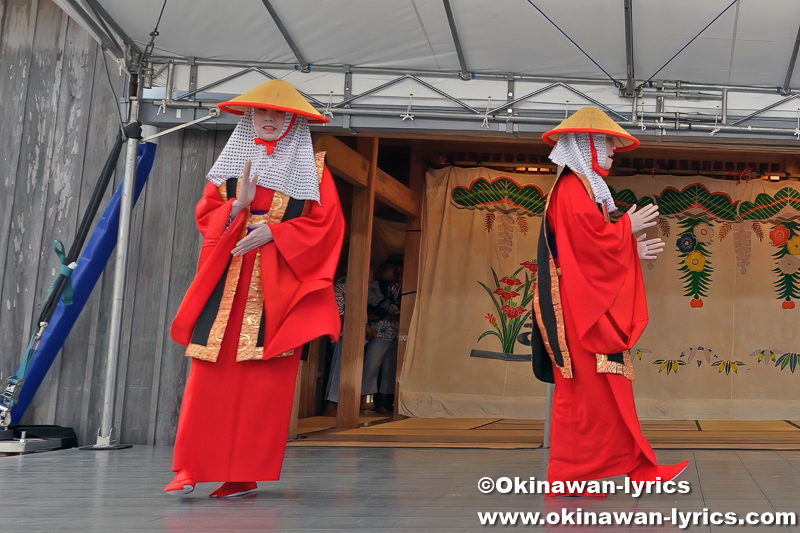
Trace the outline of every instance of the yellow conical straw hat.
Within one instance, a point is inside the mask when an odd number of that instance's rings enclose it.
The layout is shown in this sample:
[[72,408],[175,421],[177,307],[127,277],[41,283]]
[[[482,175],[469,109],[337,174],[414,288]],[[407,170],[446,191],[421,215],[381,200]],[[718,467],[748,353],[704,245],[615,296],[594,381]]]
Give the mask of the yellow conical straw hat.
[[562,133],[595,133],[613,136],[618,152],[632,150],[639,146],[640,141],[627,132],[600,109],[592,107],[583,107],[562,122],[555,128],[543,134],[543,140],[550,145],[555,145]]
[[276,79],[268,81],[249,91],[229,101],[223,102],[217,105],[221,110],[238,115],[242,115],[250,107],[266,109],[273,109],[306,117],[309,123],[326,123],[330,120],[318,112],[292,85],[285,81]]

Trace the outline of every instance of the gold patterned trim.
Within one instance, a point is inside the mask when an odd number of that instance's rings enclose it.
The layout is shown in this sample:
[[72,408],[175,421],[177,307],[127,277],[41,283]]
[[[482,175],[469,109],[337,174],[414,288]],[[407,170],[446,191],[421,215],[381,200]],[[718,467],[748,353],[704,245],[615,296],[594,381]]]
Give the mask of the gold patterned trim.
[[634,370],[632,362],[630,349],[623,352],[623,360],[624,364],[623,369],[623,375],[629,379],[629,380],[633,381],[635,377],[634,374]]
[[630,351],[626,350],[623,354],[623,364],[611,361],[608,358],[606,354],[596,354],[597,368],[597,373],[607,373],[623,375],[623,376],[632,381],[634,380],[634,371],[630,355]]
[[[264,356],[264,347],[257,346],[260,325],[264,311],[264,298],[262,282],[261,259],[261,253],[260,248],[257,253],[250,281],[244,316],[236,359],[237,362],[251,360],[262,360]],[[249,214],[248,224],[266,224],[271,225],[280,223],[285,215],[290,199],[289,195],[275,190],[273,197],[269,213],[261,215]],[[280,354],[278,357],[294,354],[292,349],[292,353]]]
[[249,286],[245,307],[243,323],[240,332],[236,361],[263,359],[264,348],[257,345],[259,331],[264,309],[264,300],[261,271],[261,255],[260,248],[257,252]]
[[566,337],[563,311],[563,307],[560,294],[560,272],[556,267],[552,254],[549,257],[549,266],[551,278],[551,294],[556,322],[557,337],[560,350],[562,355],[563,365],[560,369],[564,378],[573,378],[571,359],[571,355],[567,344]]
[[538,283],[534,283],[533,304],[533,309],[541,335],[544,344],[549,355],[555,365],[554,357],[554,353],[549,341],[549,337],[545,326],[541,310],[540,295],[538,287]]
[[247,224],[269,224],[269,217],[270,217],[269,213],[263,214],[255,214],[249,213],[247,220]]
[[215,362],[217,359],[230,315],[232,310],[232,306],[236,289],[240,278],[243,256],[233,256],[230,263],[221,301],[218,312],[210,331],[206,346],[192,344],[187,348],[186,355],[192,357],[208,361]]
[[270,209],[268,214],[266,223],[271,225],[280,223],[283,219],[287,208],[291,198],[286,194],[281,192],[275,191]]
[[216,361],[218,352],[213,352],[206,346],[195,344],[191,344],[186,348],[185,356],[194,358],[206,361],[214,362]]
[[323,179],[326,151],[315,152],[315,161],[318,174],[318,180],[320,185]]
[[[232,309],[232,305],[241,274],[241,269],[243,261],[243,256],[233,256],[231,261],[218,314],[212,326],[206,347],[215,353],[213,360],[215,361],[221,347],[222,342]],[[244,236],[245,232],[243,232],[240,238]]]

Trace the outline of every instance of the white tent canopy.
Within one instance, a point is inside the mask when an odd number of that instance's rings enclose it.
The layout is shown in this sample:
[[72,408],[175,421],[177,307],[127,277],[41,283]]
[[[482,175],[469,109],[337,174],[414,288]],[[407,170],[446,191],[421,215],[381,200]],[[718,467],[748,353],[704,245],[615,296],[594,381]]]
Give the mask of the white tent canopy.
[[[771,138],[780,143],[795,143],[800,104],[790,88],[800,86],[800,77],[794,72],[800,24],[800,3],[793,0],[670,0],[414,0],[167,0],[149,61],[154,77],[142,111],[144,121],[164,125],[199,118],[220,99],[243,92],[269,77],[285,78],[334,114],[330,130],[534,135],[583,104],[604,106],[643,137],[695,137],[703,141],[754,137]],[[133,66],[148,42],[164,5],[164,0],[56,0],[117,58]],[[155,115],[159,105],[168,112]]]

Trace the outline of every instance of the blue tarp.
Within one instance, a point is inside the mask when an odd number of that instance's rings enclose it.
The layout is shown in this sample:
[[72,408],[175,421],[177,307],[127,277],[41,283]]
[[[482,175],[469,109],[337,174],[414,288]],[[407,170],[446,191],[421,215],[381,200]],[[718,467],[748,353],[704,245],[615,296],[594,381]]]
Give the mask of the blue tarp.
[[[100,278],[116,246],[123,184],[120,183],[83,251],[72,276],[72,283],[74,296],[72,305],[66,306],[60,301],[43,335],[38,348],[30,363],[27,376],[16,405],[12,408],[12,423],[16,425],[24,414],[89,298],[97,282]],[[134,203],[138,200],[151,171],[157,147],[156,143],[143,143],[139,147],[137,174]]]

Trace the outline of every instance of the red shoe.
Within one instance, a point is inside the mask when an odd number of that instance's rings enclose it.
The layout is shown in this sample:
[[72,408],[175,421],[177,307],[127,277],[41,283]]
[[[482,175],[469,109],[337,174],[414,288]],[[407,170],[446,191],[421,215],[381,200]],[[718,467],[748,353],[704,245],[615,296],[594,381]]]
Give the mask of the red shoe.
[[661,477],[662,482],[673,481],[683,473],[689,465],[689,460],[677,464],[671,465],[658,465],[658,476]]
[[191,476],[187,470],[180,470],[176,475],[172,482],[167,485],[163,491],[174,494],[189,494],[195,489],[195,483],[192,479]]
[[241,496],[253,493],[257,490],[257,482],[225,482],[222,486],[215,491],[211,493],[209,497],[214,498],[229,498]]
[[632,481],[641,482],[650,481],[655,482],[658,477],[662,483],[675,480],[689,466],[689,461],[685,461],[680,463],[671,465],[654,465],[650,464],[643,468],[638,468],[629,474]]

